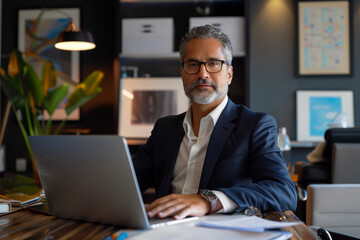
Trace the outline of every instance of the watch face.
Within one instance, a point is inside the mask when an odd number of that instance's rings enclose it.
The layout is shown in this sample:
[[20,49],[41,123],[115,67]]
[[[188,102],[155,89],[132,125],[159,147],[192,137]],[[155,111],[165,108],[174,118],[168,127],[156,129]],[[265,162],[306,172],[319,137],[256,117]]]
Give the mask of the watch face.
[[216,198],[216,196],[213,192],[213,191],[205,189],[201,189],[203,190],[200,190],[201,194],[202,194],[206,196],[211,199],[214,198]]

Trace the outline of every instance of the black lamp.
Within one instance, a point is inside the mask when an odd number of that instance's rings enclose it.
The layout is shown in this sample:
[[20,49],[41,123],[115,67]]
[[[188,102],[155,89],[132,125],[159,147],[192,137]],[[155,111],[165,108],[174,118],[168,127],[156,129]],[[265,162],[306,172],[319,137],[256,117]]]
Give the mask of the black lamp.
[[92,34],[88,31],[82,31],[81,29],[77,29],[74,23],[71,18],[71,24],[69,24],[68,28],[64,31],[59,34],[57,42],[55,44],[55,48],[63,50],[74,51],[82,51],[94,49],[96,46],[93,39]]

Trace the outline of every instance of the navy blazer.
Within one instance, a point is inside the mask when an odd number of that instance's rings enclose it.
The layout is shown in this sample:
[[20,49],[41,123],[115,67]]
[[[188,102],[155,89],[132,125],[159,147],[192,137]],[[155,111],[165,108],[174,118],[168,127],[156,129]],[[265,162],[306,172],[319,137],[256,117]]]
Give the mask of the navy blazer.
[[[295,187],[286,168],[286,163],[277,145],[277,125],[275,119],[268,114],[254,112],[242,105],[236,105],[229,99],[215,126],[210,138],[200,181],[200,189],[220,190],[239,205],[239,211],[249,206],[253,206],[265,212],[290,210],[295,211],[297,202],[297,196]],[[185,113],[178,115],[161,118],[155,124],[150,137],[145,145],[138,150],[134,161],[134,165],[141,190],[144,190],[149,187],[155,187],[157,197],[161,197],[172,193],[172,176],[179,149],[185,133],[183,127]]]

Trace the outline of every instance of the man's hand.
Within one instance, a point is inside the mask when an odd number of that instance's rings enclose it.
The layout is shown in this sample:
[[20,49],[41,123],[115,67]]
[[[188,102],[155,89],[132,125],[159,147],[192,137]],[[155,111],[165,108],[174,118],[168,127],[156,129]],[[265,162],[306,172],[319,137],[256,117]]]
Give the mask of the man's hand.
[[188,216],[202,216],[206,214],[210,211],[210,203],[198,194],[185,195],[183,194],[171,194],[164,197],[158,199],[153,202],[146,207],[147,214],[149,218],[155,217],[163,218],[171,216],[174,216],[175,219],[180,219],[184,218]]

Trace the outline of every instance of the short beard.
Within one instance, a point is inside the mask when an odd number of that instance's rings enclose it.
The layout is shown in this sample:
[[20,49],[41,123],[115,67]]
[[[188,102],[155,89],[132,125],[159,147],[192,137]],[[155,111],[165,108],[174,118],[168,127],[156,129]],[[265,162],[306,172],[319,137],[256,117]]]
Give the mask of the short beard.
[[[185,93],[190,100],[198,104],[208,104],[219,99],[223,97],[227,94],[228,90],[228,79],[223,89],[218,88],[217,84],[216,83],[209,81],[205,79],[200,79],[195,82],[191,84],[187,87],[184,86]],[[213,93],[209,93],[208,90],[200,90],[200,92],[195,94],[194,89],[200,84],[207,84],[211,85],[214,89]]]

